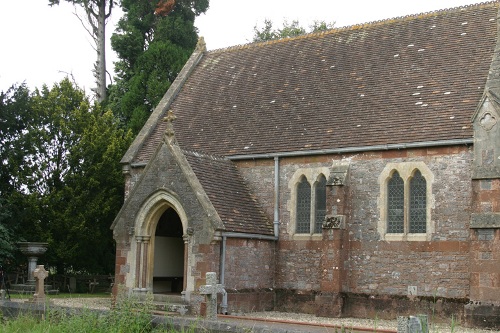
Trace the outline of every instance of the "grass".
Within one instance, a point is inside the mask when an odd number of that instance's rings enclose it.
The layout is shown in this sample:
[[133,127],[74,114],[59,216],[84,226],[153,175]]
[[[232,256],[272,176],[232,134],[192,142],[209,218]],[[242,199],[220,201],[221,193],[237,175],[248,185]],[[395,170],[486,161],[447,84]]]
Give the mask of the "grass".
[[[56,298],[60,299],[67,298],[110,298],[112,294],[108,293],[95,293],[91,294],[87,293],[61,293],[57,294],[49,294],[51,295],[46,294],[47,299]],[[32,297],[32,294],[11,294],[11,299],[28,299]]]
[[[109,312],[102,312],[86,310],[80,313],[69,314],[65,312],[49,308],[43,317],[39,318],[33,315],[28,314],[24,314],[12,319],[8,319],[0,316],[0,333],[28,332],[31,333],[71,333],[75,332],[90,333],[155,333],[160,332],[173,333],[177,333],[181,332],[186,333],[195,332],[195,327],[191,327],[179,331],[167,326],[155,326],[152,321],[153,317],[151,313],[151,304],[147,304],[140,303],[135,299],[126,297],[122,297],[117,300],[116,306]],[[61,297],[76,297],[77,294],[50,295]],[[84,297],[96,297],[96,294],[84,294]],[[109,293],[106,296],[102,295],[99,297],[109,297]]]

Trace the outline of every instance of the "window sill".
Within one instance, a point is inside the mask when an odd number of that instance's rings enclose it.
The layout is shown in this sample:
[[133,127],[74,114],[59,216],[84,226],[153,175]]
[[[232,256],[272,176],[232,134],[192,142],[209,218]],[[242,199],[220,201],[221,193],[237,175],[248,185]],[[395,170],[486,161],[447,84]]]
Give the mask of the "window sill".
[[316,234],[294,234],[292,237],[293,240],[298,240],[296,241],[305,240],[321,240],[323,239],[322,234],[318,233]]
[[390,234],[388,233],[384,235],[383,240],[388,241],[428,241],[430,238],[430,234],[424,233],[405,234],[399,233],[392,233]]

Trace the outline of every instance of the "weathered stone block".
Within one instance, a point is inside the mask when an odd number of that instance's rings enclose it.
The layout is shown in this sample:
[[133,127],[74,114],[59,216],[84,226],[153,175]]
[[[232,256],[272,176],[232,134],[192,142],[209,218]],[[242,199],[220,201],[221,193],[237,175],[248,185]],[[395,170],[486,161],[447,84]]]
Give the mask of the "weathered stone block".
[[471,216],[470,228],[472,229],[487,228],[500,228],[500,213],[473,213]]

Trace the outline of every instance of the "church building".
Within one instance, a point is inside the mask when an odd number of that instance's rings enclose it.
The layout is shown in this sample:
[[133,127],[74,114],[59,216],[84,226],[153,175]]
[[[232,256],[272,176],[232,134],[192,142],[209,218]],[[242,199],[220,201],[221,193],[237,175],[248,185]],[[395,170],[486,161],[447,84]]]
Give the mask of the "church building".
[[215,272],[227,292],[219,297],[219,312],[230,313],[270,310],[308,313],[329,317],[395,318],[399,315],[427,313],[448,321],[454,316],[467,326],[500,327],[500,123],[500,59],[499,2],[490,2],[345,27],[297,37],[207,51],[203,38],[121,161],[126,184],[124,204],[112,226],[116,247],[116,285],[131,293],[180,294],[195,314],[200,312],[204,296],[199,293],[207,272]]

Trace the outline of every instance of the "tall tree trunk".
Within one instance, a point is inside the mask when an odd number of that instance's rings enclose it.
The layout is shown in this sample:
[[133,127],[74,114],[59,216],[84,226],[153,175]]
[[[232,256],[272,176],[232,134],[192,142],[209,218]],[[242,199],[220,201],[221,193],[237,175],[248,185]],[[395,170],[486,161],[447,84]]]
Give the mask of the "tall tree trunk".
[[107,98],[106,81],[106,66],[105,47],[106,41],[105,37],[106,15],[106,1],[100,1],[98,11],[99,9],[97,20],[97,30],[96,43],[97,59],[95,65],[95,69],[94,74],[96,81],[96,98],[98,102],[103,102]]

